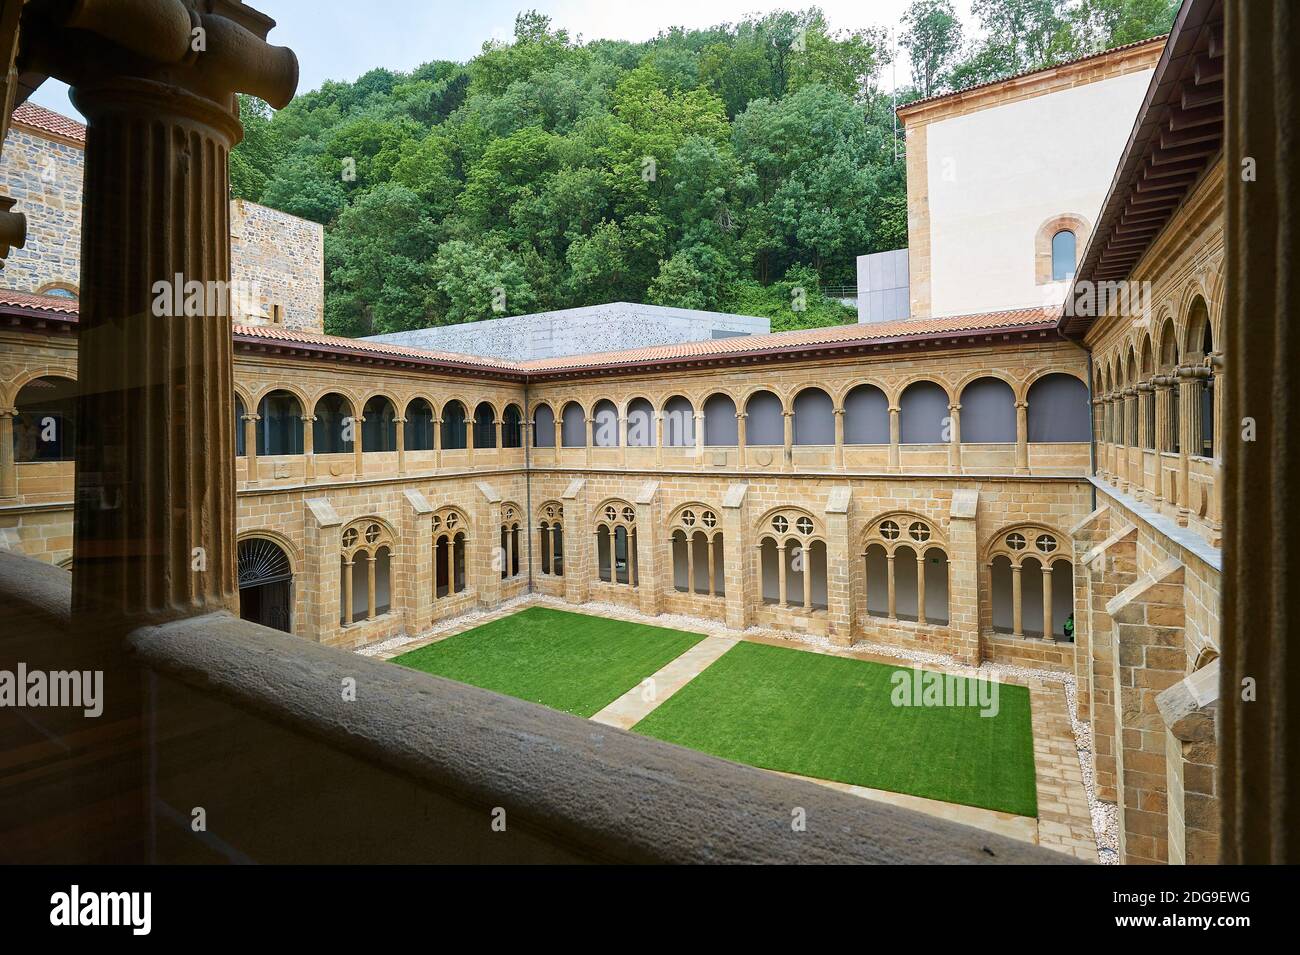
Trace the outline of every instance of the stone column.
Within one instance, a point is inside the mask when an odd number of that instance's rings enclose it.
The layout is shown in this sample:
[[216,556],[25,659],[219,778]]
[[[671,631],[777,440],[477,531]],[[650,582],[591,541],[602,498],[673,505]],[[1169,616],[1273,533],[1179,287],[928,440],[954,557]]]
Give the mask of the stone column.
[[[194,68],[183,65],[167,81],[102,75],[73,89],[72,99],[87,119],[78,364],[79,396],[74,521],[73,612],[97,621],[103,613],[168,618],[218,610],[239,611],[236,575],[234,451],[228,411],[233,405],[232,345],[229,301],[230,255],[228,153],[242,134],[229,97],[221,104],[182,88]],[[200,315],[152,315],[157,281],[173,286],[170,291],[174,302],[191,282],[213,292]]]
[[793,421],[794,415],[793,411],[782,411],[784,425],[783,448],[783,470],[793,470]]
[[687,572],[687,590],[688,594],[694,594],[695,590],[694,581],[695,580],[694,571],[693,537],[687,535],[686,540]]
[[917,622],[922,625],[927,624],[925,605],[925,561],[923,553],[918,553],[917,558]]
[[950,432],[949,465],[951,473],[961,473],[962,469],[960,419],[961,403],[954,403],[949,406],[950,416]]
[[778,606],[784,608],[787,603],[787,580],[786,557],[786,546],[783,540],[777,544],[778,580]]
[[806,613],[812,613],[812,580],[811,551],[806,547],[800,544],[800,556],[803,562],[802,579],[803,588],[802,605]]
[[1179,482],[1177,520],[1178,524],[1185,526],[1189,521],[1191,497],[1190,457],[1200,449],[1200,395],[1201,383],[1196,366],[1181,366],[1178,371],[1180,396],[1179,408],[1180,416]]
[[636,519],[635,526],[636,534],[634,547],[632,533],[629,529],[629,582],[636,582],[639,598],[639,606],[642,613],[653,616],[660,614],[660,595],[662,588],[660,573],[661,560],[657,511],[653,495],[647,495],[635,501]]
[[716,534],[709,536],[707,540],[708,574],[708,592],[710,597],[716,597],[715,560],[715,542]]
[[664,430],[663,423],[663,417],[661,413],[657,411],[654,414],[655,438],[655,461],[657,466],[662,467],[663,463],[663,434]]
[[365,420],[363,415],[355,414],[352,421],[353,433],[354,474],[357,479],[362,478],[365,472],[364,459],[364,442],[363,427]]
[[1012,567],[1013,603],[1013,637],[1023,637],[1022,603],[1022,569],[1020,563],[1014,563]]
[[702,413],[694,415],[694,442],[696,461],[696,465],[703,465],[704,461],[704,427],[705,417]]
[[727,627],[743,631],[749,624],[752,612],[749,602],[749,595],[757,591],[761,602],[761,580],[756,582],[753,569],[756,561],[748,542],[748,532],[744,502],[747,491],[746,484],[732,484],[722,501],[721,520],[723,536],[724,591]]
[[737,467],[743,469],[746,465],[746,448],[747,444],[746,431],[746,423],[747,413],[739,410],[736,414],[737,422]]
[[405,474],[405,427],[406,419],[403,417],[394,418],[396,431],[397,470],[399,475]]
[[256,485],[258,481],[256,423],[260,419],[260,415],[246,413],[243,417],[246,454],[246,482],[250,485]]
[[304,480],[309,483],[315,479],[314,442],[314,423],[317,418],[313,415],[301,415],[303,434],[304,464]]
[[433,429],[434,459],[434,471],[442,469],[442,449],[443,443],[441,426],[442,422],[441,419],[434,417],[432,425]]
[[1052,576],[1050,570],[1050,566],[1045,563],[1043,566],[1042,579],[1043,627],[1044,639],[1051,640],[1053,631],[1052,622],[1053,613],[1052,596]]
[[892,620],[897,620],[896,603],[895,560],[895,555],[889,551],[886,555],[887,565],[887,617]]
[[373,620],[376,615],[376,568],[377,560],[374,554],[366,554],[368,585],[366,616],[366,620]]
[[354,610],[353,578],[354,570],[354,559],[348,559],[343,562],[343,568],[341,584],[343,591],[344,617],[341,625],[348,626],[353,622]]
[[619,429],[620,462],[621,466],[626,467],[627,463],[628,431],[628,420],[625,414],[618,419]]
[[1027,411],[1028,405],[1027,401],[1020,400],[1015,403],[1017,433],[1015,455],[1015,472],[1024,474],[1029,472],[1027,428]]
[[[541,528],[542,549],[539,558],[539,573],[554,574],[555,570],[554,557],[552,543],[552,529],[549,523]],[[550,567],[549,571],[543,569],[542,561],[546,562],[543,566]]]
[[844,469],[845,441],[845,409],[837,406],[833,410],[835,425],[835,452],[834,461],[837,469]]
[[14,408],[0,408],[0,501],[14,501],[17,497],[16,471],[13,442],[13,421],[19,412]]
[[900,453],[899,449],[900,439],[900,414],[901,408],[897,406],[889,406],[890,422],[889,426],[890,432],[890,439],[888,465],[889,470],[895,472],[900,471]]

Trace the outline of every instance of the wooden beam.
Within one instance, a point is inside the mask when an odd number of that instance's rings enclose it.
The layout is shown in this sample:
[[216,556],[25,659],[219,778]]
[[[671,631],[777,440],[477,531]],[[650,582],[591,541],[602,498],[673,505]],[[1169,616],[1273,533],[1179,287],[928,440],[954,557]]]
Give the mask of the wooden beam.
[[1198,57],[1193,68],[1193,80],[1198,85],[1222,81],[1224,76],[1224,62],[1222,57],[1216,59],[1207,54]]
[[[1203,86],[1185,86],[1182,92],[1181,100],[1184,111],[1211,105],[1222,104],[1224,97],[1224,83],[1220,81],[1215,83],[1208,83]],[[1218,112],[1222,113],[1221,107]]]
[[1154,150],[1151,157],[1152,165],[1164,165],[1193,158],[1204,158],[1214,155],[1218,150],[1218,140],[1215,141]]
[[1223,111],[1220,105],[1210,105],[1187,109],[1170,109],[1168,120],[1170,129],[1175,131],[1197,126],[1217,125],[1221,127],[1223,123]]

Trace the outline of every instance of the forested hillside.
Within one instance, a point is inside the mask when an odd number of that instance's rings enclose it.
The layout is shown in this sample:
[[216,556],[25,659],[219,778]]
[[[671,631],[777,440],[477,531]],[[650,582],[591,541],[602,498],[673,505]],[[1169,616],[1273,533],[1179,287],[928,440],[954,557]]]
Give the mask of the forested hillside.
[[[892,51],[885,28],[831,32],[818,9],[778,13],[703,30],[670,30],[645,43],[577,39],[537,12],[519,14],[511,43],[487,43],[469,64],[433,60],[407,74],[376,68],[352,83],[329,82],[275,113],[251,97],[240,101],[247,135],[230,158],[234,194],[326,224],[326,329],[339,335],[361,335],[620,300],[767,315],[776,329],[851,322],[853,314],[821,291],[855,284],[855,256],[907,245],[903,143],[895,140],[889,84],[881,81]],[[981,38],[965,39],[948,0],[917,0],[898,30],[914,64],[900,101],[985,81],[1165,31],[1176,0],[973,0]]]

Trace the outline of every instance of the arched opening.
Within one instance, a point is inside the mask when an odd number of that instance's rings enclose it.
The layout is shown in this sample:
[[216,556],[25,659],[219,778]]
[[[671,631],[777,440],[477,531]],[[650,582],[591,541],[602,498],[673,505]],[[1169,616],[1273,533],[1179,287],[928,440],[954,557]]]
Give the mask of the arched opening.
[[689,399],[682,396],[674,396],[664,405],[663,426],[663,439],[665,447],[691,447],[695,445],[695,427],[694,408]]
[[1186,361],[1197,377],[1193,379],[1199,386],[1193,391],[1198,400],[1197,409],[1199,419],[1199,428],[1193,427],[1194,446],[1188,449],[1192,455],[1210,458],[1214,457],[1214,377],[1204,365],[1204,359],[1214,351],[1213,334],[1205,299],[1198,295],[1193,302],[1188,319]]
[[746,446],[784,446],[784,410],[780,399],[773,393],[766,391],[760,391],[751,395],[746,402]]
[[240,618],[285,632],[291,632],[292,602],[292,573],[289,559],[282,549],[272,541],[262,538],[252,537],[240,541],[237,548]]
[[776,541],[770,537],[763,537],[760,543],[760,571],[762,600],[764,604],[774,605],[779,603],[780,597],[780,587],[779,583],[780,569],[777,545]]
[[468,448],[467,417],[465,406],[459,400],[451,400],[443,407],[442,412],[440,433],[441,445],[442,450],[462,450]]
[[441,598],[461,593],[465,590],[465,551],[466,539],[463,531],[452,534],[445,533],[438,536],[435,545],[435,598]]
[[[1064,373],[1051,373],[1034,380],[1027,393],[1027,438],[1029,442],[1089,442],[1091,438],[1090,400],[1087,387],[1082,380]],[[963,416],[963,431],[966,425]]]
[[996,555],[991,562],[991,591],[992,625],[995,632],[1012,633],[1014,618],[1013,572],[1010,558],[1004,555]]
[[1062,230],[1054,233],[1051,244],[1052,264],[1052,281],[1066,281],[1075,274],[1077,240],[1074,232],[1069,230]]
[[391,552],[389,548],[380,546],[375,553],[375,583],[374,614],[378,616],[388,613],[391,608]]
[[1022,631],[1025,636],[1043,637],[1043,565],[1037,557],[1025,556],[1021,563],[1021,611]]
[[880,388],[869,384],[860,384],[852,389],[844,398],[845,421],[844,426],[844,441],[846,445],[888,445],[890,441],[889,403],[886,395]]
[[[1160,451],[1178,453],[1180,449],[1179,418],[1179,387],[1175,384],[1168,388],[1165,411],[1164,439]],[[1180,362],[1180,355],[1173,320],[1167,319],[1161,331],[1158,355],[1160,374],[1167,377],[1175,376]]]
[[331,393],[321,397],[317,402],[313,412],[315,419],[313,423],[313,452],[319,454],[352,452],[355,426],[350,400],[339,394]]
[[646,398],[635,398],[628,404],[627,417],[627,447],[650,447],[654,445],[655,438],[654,417],[654,410],[652,405]]
[[793,444],[806,446],[835,445],[835,424],[832,400],[828,394],[819,388],[806,388],[797,394],[793,403]]
[[495,409],[489,402],[483,401],[476,406],[474,417],[474,449],[495,449],[497,445],[497,430]]
[[1146,450],[1155,450],[1156,415],[1155,394],[1150,381],[1154,374],[1154,359],[1150,335],[1144,335],[1140,351],[1139,373],[1141,377],[1139,396],[1141,407],[1142,429],[1142,447]]
[[966,443],[1015,443],[1017,439],[1017,428],[1014,390],[1005,381],[992,377],[983,377],[970,382],[965,387],[960,395],[961,413],[961,442]]
[[914,622],[918,620],[918,577],[916,553],[910,545],[897,546],[894,552],[894,570],[897,618]]
[[434,416],[431,404],[425,398],[415,398],[408,404],[406,414],[404,441],[406,451],[426,451],[435,449]]
[[924,567],[925,597],[924,606],[925,614],[928,624],[946,625],[950,622],[949,599],[949,561],[946,553],[941,548],[933,547],[924,552]]
[[928,444],[945,443],[945,425],[949,416],[947,393],[939,384],[928,381],[919,381],[907,386],[900,398],[900,444]]
[[523,418],[521,410],[518,406],[511,404],[504,409],[502,420],[502,447],[506,449],[517,449],[523,447]]
[[396,451],[397,434],[396,411],[392,401],[383,395],[375,395],[370,398],[363,407],[362,448],[364,452],[391,452]]
[[592,443],[594,447],[619,447],[619,416],[615,405],[610,399],[601,399],[594,405],[592,427]]
[[865,559],[866,607],[868,615],[879,617],[889,617],[888,586],[888,558],[884,546],[878,543],[873,543],[867,547]]
[[1052,636],[1066,638],[1065,626],[1067,618],[1073,616],[1074,582],[1073,566],[1069,560],[1061,559],[1052,563],[1050,568],[1052,599]]
[[296,396],[286,390],[277,390],[269,393],[261,399],[258,409],[259,419],[256,423],[257,450],[259,455],[295,455],[303,453],[303,431],[302,408]]
[[563,531],[562,524],[558,521],[543,520],[539,526],[539,551],[542,574],[546,575],[563,576]]
[[16,463],[74,461],[77,383],[64,377],[47,376],[30,380],[19,391],[15,402],[17,414],[13,424],[13,441],[14,459]]
[[586,426],[584,410],[581,405],[576,402],[570,402],[564,406],[561,418],[561,438],[563,447],[586,447]]
[[533,424],[534,434],[533,439],[535,447],[541,447],[554,448],[556,444],[556,425],[554,412],[549,405],[542,404],[535,409]]
[[500,538],[501,569],[500,574],[502,579],[508,579],[518,576],[520,564],[519,556],[520,548],[520,530],[518,522],[511,522],[501,527]]
[[736,416],[736,407],[734,401],[726,394],[718,393],[709,397],[703,405],[704,423],[704,445],[712,447],[733,447],[738,445],[738,420]]
[[234,432],[234,444],[236,457],[246,456],[245,427],[244,418],[246,414],[245,406],[241,397],[236,395],[234,401],[235,409]]

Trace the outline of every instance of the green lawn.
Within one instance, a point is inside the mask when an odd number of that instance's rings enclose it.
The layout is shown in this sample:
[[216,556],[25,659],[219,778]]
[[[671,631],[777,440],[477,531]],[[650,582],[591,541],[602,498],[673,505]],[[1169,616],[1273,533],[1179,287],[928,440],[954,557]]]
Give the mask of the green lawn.
[[899,707],[892,704],[894,666],[760,644],[739,643],[635,726],[633,731],[754,766],[1029,816],[1037,814],[1033,748],[1028,689],[1018,686],[1000,685],[997,716],[981,718],[978,707]]
[[533,607],[394,658],[392,662],[585,717],[593,715],[704,638],[701,634],[537,607]]

